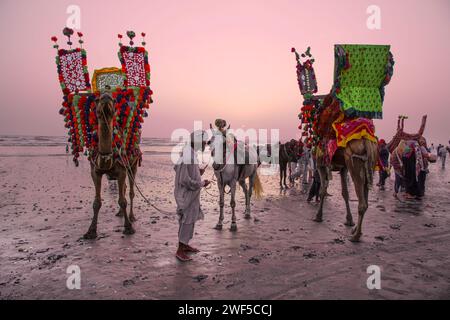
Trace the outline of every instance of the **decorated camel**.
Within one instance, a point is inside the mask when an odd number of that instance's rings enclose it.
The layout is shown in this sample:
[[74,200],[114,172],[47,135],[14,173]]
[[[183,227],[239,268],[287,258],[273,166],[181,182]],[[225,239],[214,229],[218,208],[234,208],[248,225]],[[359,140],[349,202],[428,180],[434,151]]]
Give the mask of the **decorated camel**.
[[413,140],[417,141],[422,140],[426,147],[426,141],[423,135],[426,125],[427,115],[423,115],[419,131],[415,134],[411,134],[404,132],[404,122],[407,117],[400,115],[397,122],[397,129],[395,135],[387,145],[387,146],[391,154],[396,149],[399,144],[401,140]]
[[[230,189],[229,193],[231,197],[230,204],[232,212],[230,231],[237,231],[237,227],[235,211],[236,203],[235,199],[237,183],[241,186],[245,196],[245,208],[244,215],[245,219],[251,219],[251,199],[254,190],[258,199],[262,193],[262,186],[257,171],[259,163],[258,158],[258,153],[256,148],[246,147],[242,142],[237,140],[233,134],[229,132],[230,126],[225,130],[226,124],[225,120],[217,119],[215,123],[217,129],[213,129],[212,125],[210,125],[213,134],[208,143],[211,151],[211,155],[214,160],[213,166],[214,174],[216,178],[219,194],[219,205],[220,209],[219,220],[215,227],[216,230],[222,230],[224,217],[224,205],[225,189],[227,185]],[[248,178],[248,186],[246,181]]]
[[362,234],[362,226],[364,215],[368,207],[368,197],[373,178],[373,172],[378,159],[377,139],[375,135],[375,128],[371,119],[382,117],[382,105],[384,98],[384,88],[389,82],[393,73],[393,59],[388,46],[366,45],[335,45],[335,71],[333,88],[327,96],[317,96],[317,84],[313,67],[314,60],[309,49],[300,55],[293,48],[297,61],[297,74],[300,90],[304,98],[303,106],[299,117],[302,122],[300,126],[306,141],[314,145],[314,154],[321,181],[320,200],[319,208],[314,221],[323,222],[323,207],[332,171],[339,171],[341,178],[342,195],[346,206],[346,226],[354,226],[353,218],[350,210],[347,177],[349,171],[354,184],[358,202],[358,219],[356,227],[352,231],[351,241],[359,241]]
[[[133,234],[135,231],[132,224],[136,219],[133,211],[134,187],[137,170],[142,158],[142,154],[139,147],[143,118],[148,115],[146,110],[151,102],[150,77],[150,71],[147,51],[142,47],[133,47],[135,34],[132,30],[126,33],[130,40],[130,46],[126,46],[121,43],[122,35],[118,35],[120,48],[119,57],[122,68],[106,68],[95,70],[91,85],[87,65],[86,51],[82,47],[82,33],[77,32],[80,47],[73,49],[71,38],[75,32],[71,29],[65,28],[62,33],[68,38],[69,50],[59,49],[57,37],[52,37],[57,54],[56,61],[60,84],[64,95],[64,99],[60,113],[64,118],[71,145],[74,164],[78,166],[80,154],[87,155],[90,162],[91,175],[95,188],[95,195],[93,205],[93,216],[91,224],[83,238],[94,240],[97,236],[97,226],[98,216],[102,203],[101,193],[102,181],[102,176],[106,174],[110,178],[118,181],[119,211],[117,215],[124,217],[124,234]],[[129,194],[130,202],[130,209],[127,214],[126,183],[127,175],[129,180],[130,188]],[[144,38],[141,45],[145,45]],[[146,34],[142,33],[143,39]]]

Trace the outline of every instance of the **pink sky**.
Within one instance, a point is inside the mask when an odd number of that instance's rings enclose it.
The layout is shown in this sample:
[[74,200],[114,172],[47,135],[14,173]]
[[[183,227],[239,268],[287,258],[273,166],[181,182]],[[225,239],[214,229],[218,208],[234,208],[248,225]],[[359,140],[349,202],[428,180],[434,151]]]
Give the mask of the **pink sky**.
[[[1,79],[0,134],[49,135],[66,135],[62,118],[58,113],[62,97],[54,60],[55,52],[49,37],[57,35],[63,45],[61,31],[67,19],[66,9],[69,4],[75,4],[81,7],[81,30],[84,34],[90,75],[94,69],[120,65],[117,56],[117,35],[131,29],[137,32],[146,31],[152,75],[151,84],[155,101],[143,128],[143,135],[149,137],[169,137],[174,128],[192,129],[194,120],[203,120],[206,124],[218,117],[225,118],[233,127],[281,129],[281,138],[286,139],[298,134],[298,114],[302,99],[296,82],[295,59],[289,48],[293,46],[300,50],[310,46],[316,59],[315,67],[321,93],[327,93],[331,89],[334,61],[333,44],[340,43],[390,44],[396,62],[393,79],[386,89],[383,120],[376,122],[378,136],[390,138],[395,130],[397,114],[406,114],[411,118],[406,122],[407,131],[414,132],[418,130],[421,116],[427,112],[429,118],[425,133],[429,141],[444,143],[450,139],[450,87],[450,1],[384,1],[380,0],[360,1],[172,1],[83,1],[34,1],[0,0],[0,25],[2,45],[0,56]],[[366,27],[367,7],[373,4],[381,7],[381,30],[370,30]]]

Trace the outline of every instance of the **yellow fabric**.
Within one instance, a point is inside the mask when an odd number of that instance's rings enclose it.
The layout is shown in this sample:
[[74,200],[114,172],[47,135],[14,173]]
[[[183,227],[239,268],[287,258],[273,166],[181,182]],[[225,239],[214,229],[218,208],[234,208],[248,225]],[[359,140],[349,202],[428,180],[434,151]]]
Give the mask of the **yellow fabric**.
[[122,70],[119,68],[114,67],[110,67],[108,68],[96,69],[93,74],[92,81],[92,88],[93,92],[97,92],[97,76],[101,74],[108,73],[122,73]]
[[336,124],[340,123],[344,120],[345,116],[342,112],[339,117],[333,122],[332,126],[336,134],[336,136],[337,146],[345,148],[348,142],[355,139],[366,139],[373,142],[378,143],[378,141],[376,137],[372,135],[364,129],[349,136],[339,141],[338,137],[338,133],[336,128]]
[[338,147],[344,147],[344,149],[349,141],[356,139],[366,139],[373,142],[378,143],[377,139],[369,133],[364,129],[362,129],[362,130],[358,132],[347,137],[338,143]]

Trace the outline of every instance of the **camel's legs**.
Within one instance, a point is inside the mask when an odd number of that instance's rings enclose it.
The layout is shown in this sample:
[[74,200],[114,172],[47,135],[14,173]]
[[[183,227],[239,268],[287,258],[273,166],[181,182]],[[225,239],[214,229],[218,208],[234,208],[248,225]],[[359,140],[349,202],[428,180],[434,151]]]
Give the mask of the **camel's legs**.
[[119,200],[118,202],[121,209],[124,214],[124,229],[123,233],[126,234],[134,234],[135,232],[129,219],[128,215],[126,211],[127,203],[126,196],[126,171],[124,170],[119,173],[118,177],[119,195]]
[[283,164],[280,163],[280,189],[283,189],[282,180],[283,182],[283,170],[285,173],[285,169],[283,165]]
[[[122,217],[126,214],[125,213],[121,207],[119,205],[119,210],[116,215],[118,217]],[[126,189],[126,182],[125,184],[125,189]],[[126,190],[125,191],[124,189],[124,193],[126,193]]]
[[291,163],[289,160],[288,165],[289,181],[291,183],[293,183],[294,182],[292,178],[292,172]]
[[133,222],[137,221],[137,220],[134,215],[133,208],[133,201],[135,196],[134,189],[134,182],[136,177],[137,169],[137,160],[131,167],[131,172],[127,173],[129,174],[129,179],[130,189],[129,193],[130,203],[129,218],[131,222]]
[[355,188],[356,193],[358,200],[358,217],[357,226],[353,229],[352,236],[350,240],[354,242],[358,242],[362,234],[362,222],[366,211],[368,207],[368,182],[366,176],[364,165],[364,162],[358,159],[353,159],[353,165],[349,168]]
[[217,183],[219,191],[219,203],[220,209],[219,220],[216,226],[215,227],[216,230],[222,230],[224,217],[224,186],[222,185],[222,181],[220,177],[217,177]]
[[93,212],[94,212],[92,221],[88,231],[84,236],[85,239],[95,239],[97,236],[97,228],[98,214],[102,204],[101,199],[101,186],[102,174],[97,174],[93,168],[91,170],[91,176],[94,183],[95,189],[95,198],[93,204]]
[[288,189],[289,189],[289,188],[286,182],[287,174],[287,166],[290,164],[288,163],[286,167],[284,169],[284,174],[283,183],[285,188]]
[[349,201],[349,194],[347,182],[348,169],[347,168],[343,168],[340,172],[341,178],[341,182],[342,196],[345,202],[346,208],[346,220],[345,225],[348,226],[354,226],[354,224],[350,208]]
[[231,199],[230,204],[232,212],[232,220],[230,228],[230,231],[237,231],[236,217],[235,213],[235,209],[236,203],[235,204],[236,185],[236,181],[234,180],[231,184],[230,188],[232,189],[230,191],[231,195]]
[[314,220],[314,221],[318,222],[322,222],[323,210],[324,201],[327,194],[328,182],[329,184],[328,177],[327,168],[324,166],[318,166],[318,168],[317,168],[319,172],[321,184],[320,193],[320,202],[318,211]]

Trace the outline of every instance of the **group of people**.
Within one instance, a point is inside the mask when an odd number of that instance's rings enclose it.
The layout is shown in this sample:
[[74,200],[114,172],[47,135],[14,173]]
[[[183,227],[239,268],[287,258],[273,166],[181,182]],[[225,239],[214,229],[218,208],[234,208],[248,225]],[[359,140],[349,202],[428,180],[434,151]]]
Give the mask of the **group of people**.
[[[417,140],[401,140],[391,154],[384,139],[379,140],[379,179],[378,186],[384,191],[386,181],[389,176],[392,168],[395,174],[394,195],[397,199],[400,191],[404,191],[406,199],[421,199],[425,194],[425,185],[429,163],[436,161],[438,156],[441,160],[444,169],[447,153],[450,153],[450,140],[448,147],[439,145],[434,155],[435,149],[433,143],[427,150],[425,138]],[[200,188],[207,186],[210,182],[201,178],[205,169],[201,169],[196,155],[198,151],[204,151],[206,145],[207,133],[200,130],[192,133],[190,138],[191,142],[186,145],[182,151],[178,162],[175,166],[175,189],[174,193],[177,206],[177,212],[179,220],[179,243],[176,256],[180,261],[191,261],[189,254],[198,252],[199,250],[189,245],[194,233],[195,222],[204,217],[200,205]],[[297,157],[296,163],[291,163],[292,174],[291,179],[301,178],[303,184],[311,184],[307,200],[309,202],[315,197],[316,201],[320,201],[320,178],[315,159],[310,145],[303,144],[300,139],[299,143],[301,152]]]
[[435,148],[433,143],[432,143],[430,148],[430,152],[433,153],[436,151],[436,155],[441,161],[442,170],[443,169],[445,169],[445,165],[447,156],[447,153],[450,153],[450,142],[449,140],[449,144],[447,147],[441,144],[440,143],[436,149]]
[[[425,186],[427,174],[429,173],[428,167],[430,162],[436,162],[436,157],[426,147],[426,142],[424,138],[420,138],[418,141],[414,140],[401,140],[390,156],[390,165],[393,169],[395,174],[394,193],[394,197],[398,198],[399,192],[405,191],[405,199],[421,199],[425,194]],[[380,172],[380,188],[385,186],[381,175],[386,176],[384,173],[389,167],[389,153],[386,145],[381,144],[380,149],[380,157],[383,167]]]
[[317,171],[316,160],[311,145],[307,143],[303,143],[301,139],[296,143],[298,143],[300,151],[296,158],[298,161],[290,163],[292,173],[290,177],[291,184],[297,179],[301,179],[301,183],[305,185],[312,183],[309,190],[307,201],[310,202],[314,197],[317,203],[320,199],[320,178],[318,170]]

